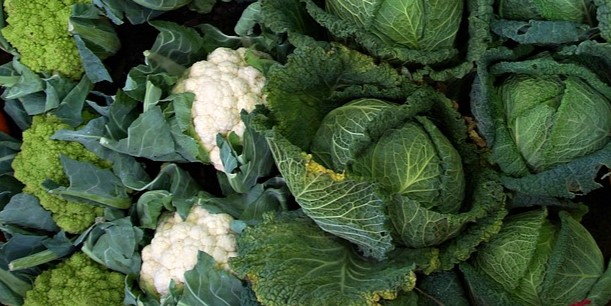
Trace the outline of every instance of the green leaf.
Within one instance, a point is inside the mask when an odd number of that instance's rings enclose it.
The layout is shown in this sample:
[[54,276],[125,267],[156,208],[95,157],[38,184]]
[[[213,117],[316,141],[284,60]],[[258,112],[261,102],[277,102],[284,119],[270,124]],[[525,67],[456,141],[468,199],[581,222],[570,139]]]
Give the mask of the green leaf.
[[197,263],[193,269],[186,271],[184,275],[185,279],[183,292],[177,305],[182,305],[186,306],[193,305],[240,305],[242,291],[246,289],[242,284],[241,280],[236,277],[229,272],[217,266],[215,260],[209,255],[204,252],[198,251]]
[[549,44],[556,45],[581,41],[585,40],[591,30],[589,26],[582,24],[568,21],[564,22],[560,21],[554,22],[534,20],[524,21],[494,20],[491,24],[491,30],[502,37],[508,38],[521,44]]
[[6,65],[2,67],[7,68],[2,70],[3,74],[10,73],[9,83],[5,83],[2,85],[11,85],[2,93],[2,98],[7,99],[17,99],[44,90],[44,81],[39,76],[24,65],[20,63],[17,57],[14,57],[10,68]]
[[36,197],[25,193],[21,193],[13,196],[9,202],[0,213],[0,223],[5,224],[11,224],[33,229],[35,229],[52,232],[60,231],[58,227],[53,220],[51,213],[43,208]]
[[220,157],[223,163],[227,179],[233,190],[238,193],[245,193],[258,183],[261,179],[269,176],[273,170],[274,162],[273,157],[266,140],[265,137],[256,131],[250,126],[253,119],[254,113],[248,114],[243,111],[240,116],[246,127],[242,139],[242,144],[238,149],[230,140],[219,135],[216,139],[220,149]]
[[412,258],[425,257],[420,251],[411,254],[415,257],[405,256],[397,256],[385,261],[374,261],[366,259],[357,254],[347,242],[323,231],[310,219],[298,212],[270,216],[262,223],[246,229],[238,237],[238,256],[231,259],[230,264],[240,278],[246,277],[250,280],[258,300],[265,305],[375,305],[381,300],[394,298],[400,290],[410,291],[415,284],[415,276],[413,272],[416,261]]
[[598,280],[594,285],[588,294],[587,299],[592,301],[596,305],[607,303],[611,300],[611,265],[607,264],[607,268],[605,272]]
[[85,43],[82,38],[78,35],[73,35],[79,54],[83,62],[83,66],[87,77],[89,79],[94,83],[97,83],[103,81],[113,81],[108,71],[101,60],[92,52],[87,48]]
[[592,154],[579,158],[574,159],[570,163],[562,164],[548,170],[535,174],[530,174],[519,178],[506,176],[502,178],[503,184],[510,189],[533,195],[543,195],[556,197],[571,198],[588,193],[603,186],[593,178],[597,176],[602,166],[611,167],[611,142],[602,149]]
[[137,100],[143,100],[147,81],[151,81],[155,85],[168,90],[175,82],[178,77],[182,76],[182,73],[195,62],[205,58],[202,38],[195,29],[178,25],[174,23],[166,21],[153,21],[151,23],[159,32],[151,49],[145,52],[145,65],[140,65],[131,69],[123,89],[129,96]]
[[0,176],[3,175],[10,174],[13,172],[11,164],[14,158],[20,150],[21,142],[18,140],[4,133],[0,133]]
[[131,0],[134,2],[142,6],[153,10],[164,11],[168,11],[176,9],[188,4],[193,0]]
[[114,23],[118,25],[122,25],[125,17],[132,24],[140,24],[152,19],[163,13],[162,11],[158,11],[143,7],[131,1],[117,0],[93,0],[94,4],[104,10],[106,16]]
[[22,183],[10,175],[0,175],[0,208],[5,207],[13,196],[21,192],[24,186]]
[[139,117],[129,126],[127,137],[117,141],[106,138],[101,138],[101,143],[108,148],[118,152],[138,157],[145,157],[154,160],[161,161],[184,160],[176,152],[175,147],[175,143],[170,130],[170,126],[165,119],[160,107],[156,106],[148,111],[141,113]]
[[121,90],[118,90],[114,98],[113,102],[109,107],[108,122],[106,126],[108,133],[108,137],[115,140],[121,139],[127,137],[128,133],[128,129],[132,122],[136,120],[141,111],[139,102],[131,98]]
[[112,221],[96,224],[88,233],[82,247],[82,251],[97,262],[113,270],[117,271],[130,275],[138,275],[142,261],[139,251],[140,245],[143,238],[143,230],[132,224],[128,217]]
[[171,205],[173,198],[172,194],[165,190],[152,190],[144,193],[139,197],[136,206],[136,210],[138,214],[140,227],[151,229],[157,229],[158,221],[164,209],[171,211],[175,208]]
[[87,49],[101,60],[106,58],[116,53],[121,48],[121,43],[115,31],[114,27],[98,8],[90,3],[78,3],[72,6],[72,12],[70,18],[70,32],[74,35],[78,35],[82,40]]
[[130,207],[132,203],[131,199],[128,195],[127,190],[123,185],[121,181],[111,170],[99,168],[91,163],[76,161],[62,155],[60,158],[64,171],[70,182],[68,187],[61,186],[50,190],[51,194],[56,194],[68,200],[78,202],[104,206],[112,208],[126,209]]
[[211,12],[213,8],[217,1],[218,0],[193,0],[193,1],[189,3],[189,9],[197,12],[200,14],[206,14]]
[[87,97],[93,88],[93,85],[87,77],[83,77],[62,99],[57,107],[52,113],[74,128],[78,126],[83,122],[82,114],[84,105]]
[[6,305],[21,305],[23,302],[23,297],[25,297],[25,293],[32,288],[31,282],[22,279],[16,276],[10,272],[4,269],[0,268],[0,294],[0,302]]
[[421,303],[426,305],[431,304],[436,304],[462,306],[466,306],[471,305],[469,301],[467,293],[463,287],[462,280],[457,270],[455,268],[454,270],[439,272],[427,275],[420,279],[417,285],[418,290],[413,292],[421,292],[419,300],[428,300],[430,303]]
[[386,258],[386,253],[394,248],[389,230],[382,200],[378,195],[375,185],[369,182],[352,180],[343,178],[341,174],[335,173],[316,164],[306,154],[275,130],[268,137],[268,141],[279,171],[286,180],[288,187],[305,214],[311,218],[325,231],[348,240],[357,245],[364,254],[379,259]]
[[586,228],[566,212],[563,211],[559,213],[561,221],[560,228],[553,248],[550,255],[550,259],[546,266],[546,275],[541,287],[541,297],[546,304],[555,304],[576,302],[584,299],[604,272],[605,266],[603,255],[596,242]]

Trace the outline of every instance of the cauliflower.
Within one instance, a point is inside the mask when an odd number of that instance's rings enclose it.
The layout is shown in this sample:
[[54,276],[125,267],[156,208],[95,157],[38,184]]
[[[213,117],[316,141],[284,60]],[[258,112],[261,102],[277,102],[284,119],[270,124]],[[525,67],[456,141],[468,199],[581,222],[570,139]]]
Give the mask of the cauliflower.
[[[207,60],[194,63],[175,86],[173,91],[177,93],[192,92],[195,96],[191,112],[195,131],[202,145],[209,154],[209,160],[219,172],[224,170],[220,157],[220,152],[216,141],[217,133],[226,136],[233,132],[241,139],[244,132],[245,126],[240,117],[240,112],[244,110],[251,112],[257,104],[266,104],[263,88],[266,82],[265,76],[258,70],[246,62],[246,52],[252,52],[245,48],[240,48],[236,50],[221,47],[216,49],[208,55]],[[257,55],[266,56],[263,54],[257,53]]]
[[179,285],[184,283],[184,273],[194,268],[197,263],[198,252],[202,251],[212,256],[217,263],[226,270],[230,271],[228,262],[230,257],[237,257],[235,234],[231,231],[230,226],[233,219],[230,215],[222,213],[217,214],[209,212],[206,208],[194,205],[184,221],[178,213],[167,214],[161,219],[151,243],[142,249],[142,265],[140,275],[140,284],[149,291],[153,290],[163,296],[169,292],[169,285],[172,279]]
[[8,16],[7,21],[8,25],[2,29],[2,34],[11,45],[17,49],[21,56],[20,61],[35,72],[44,72],[59,73],[73,79],[78,79],[84,72],[76,45],[68,30],[69,19],[72,5],[78,3],[87,3],[91,0],[4,0],[5,11]]
[[23,306],[44,306],[48,305],[59,306],[90,305],[123,305],[124,295],[124,281],[125,275],[112,271],[97,263],[82,252],[78,252],[52,269],[44,271],[36,277],[32,289],[26,292]]
[[103,208],[81,203],[66,200],[56,195],[50,194],[41,184],[48,179],[63,185],[68,184],[68,179],[64,173],[60,158],[62,154],[72,159],[91,163],[103,167],[107,166],[107,162],[102,160],[79,143],[75,142],[54,140],[50,138],[58,131],[71,128],[57,117],[51,114],[34,116],[31,127],[23,132],[23,140],[20,151],[13,160],[12,165],[14,172],[14,177],[25,185],[23,191],[35,196],[39,199],[41,206],[53,213],[53,218],[59,227],[70,233],[80,233],[93,223],[96,217],[103,215]]

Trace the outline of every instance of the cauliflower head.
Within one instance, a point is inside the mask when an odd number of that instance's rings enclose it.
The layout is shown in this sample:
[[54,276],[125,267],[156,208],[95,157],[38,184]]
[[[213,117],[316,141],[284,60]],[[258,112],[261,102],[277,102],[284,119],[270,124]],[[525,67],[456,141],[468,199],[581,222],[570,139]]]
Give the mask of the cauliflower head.
[[[241,139],[244,133],[245,125],[241,120],[240,113],[243,109],[249,112],[253,110],[257,104],[267,104],[263,90],[266,80],[262,72],[247,63],[246,58],[247,52],[255,52],[245,48],[231,49],[222,47],[216,49],[208,55],[207,60],[197,62],[189,68],[175,86],[173,91],[177,93],[192,92],[195,96],[191,111],[192,119],[195,132],[205,150],[209,155],[210,162],[219,172],[224,170],[220,157],[220,152],[216,141],[217,133],[226,136],[233,132]],[[265,53],[257,53],[257,56],[266,57]]]
[[87,3],[91,0],[4,0],[5,13],[9,16],[6,20],[8,25],[2,29],[2,34],[11,45],[16,48],[21,56],[20,61],[35,72],[43,72],[58,73],[73,79],[78,79],[84,71],[76,45],[68,30],[69,19],[72,5],[78,3]]
[[15,178],[22,182],[25,186],[23,191],[33,195],[39,199],[41,206],[50,211],[58,226],[69,233],[80,233],[93,223],[96,217],[103,215],[103,208],[81,203],[66,200],[56,195],[51,194],[41,185],[47,178],[64,186],[69,183],[62,166],[60,156],[64,155],[72,159],[91,163],[103,167],[107,166],[105,162],[89,151],[82,144],[75,142],[54,140],[50,137],[60,130],[70,129],[70,126],[62,122],[57,116],[49,115],[34,115],[31,127],[23,132],[21,151],[17,154],[12,163]]
[[156,292],[162,296],[168,294],[170,283],[173,279],[178,286],[185,282],[184,273],[194,268],[197,263],[198,252],[202,251],[212,256],[218,265],[226,270],[230,271],[228,262],[229,258],[237,256],[236,238],[230,227],[233,219],[230,215],[222,213],[212,213],[202,206],[194,205],[184,221],[178,213],[166,214],[162,217],[150,244],[143,248],[141,253],[142,261],[140,276],[141,286],[151,292]]
[[52,269],[44,271],[36,277],[32,289],[26,292],[23,306],[46,306],[50,305],[57,306],[99,305],[123,305],[124,295],[124,275],[110,270],[94,261],[82,252],[78,252]]

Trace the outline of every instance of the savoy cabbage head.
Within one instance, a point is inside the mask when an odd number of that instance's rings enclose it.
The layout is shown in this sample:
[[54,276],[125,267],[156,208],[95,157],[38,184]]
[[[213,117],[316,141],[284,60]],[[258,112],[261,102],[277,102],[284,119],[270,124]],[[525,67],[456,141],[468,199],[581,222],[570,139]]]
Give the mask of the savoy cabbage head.
[[504,185],[510,189],[534,196],[549,196],[571,198],[600,187],[595,180],[601,167],[611,165],[611,86],[606,76],[602,72],[609,63],[598,60],[598,54],[608,51],[609,45],[588,42],[555,54],[531,54],[522,50],[494,49],[484,56],[472,92],[472,109],[478,122],[478,127],[491,149],[490,160],[499,166],[504,175]]
[[436,0],[432,1],[416,0],[376,0],[372,1],[338,0],[319,1],[313,0],[268,0],[261,2],[260,14],[274,32],[288,33],[290,37],[297,34],[310,36],[317,39],[341,41],[355,49],[360,49],[375,57],[396,65],[403,65],[409,70],[413,79],[421,80],[427,77],[441,81],[465,76],[473,67],[473,62],[479,58],[490,40],[489,26],[492,15],[492,0]]
[[[254,283],[253,288],[259,298],[266,299],[295,287],[294,281],[317,284],[317,293],[306,296],[292,294],[284,304],[316,305],[317,299],[343,282],[332,277],[322,280],[310,269],[291,271],[289,279],[282,278],[288,268],[267,264],[271,257],[280,262],[295,263],[338,269],[357,279],[356,283],[368,290],[386,288],[380,277],[374,288],[365,283],[381,267],[394,266],[398,257],[405,258],[405,253],[418,254],[415,259],[403,260],[395,272],[420,271],[427,273],[450,268],[456,263],[466,260],[479,244],[497,232],[506,213],[504,207],[505,195],[496,174],[484,167],[474,148],[466,142],[467,130],[462,118],[446,97],[430,88],[413,84],[389,65],[376,63],[374,59],[338,44],[320,43],[306,38],[294,41],[298,46],[285,65],[271,67],[267,92],[271,114],[258,114],[252,123],[266,138],[277,166],[303,214],[303,228],[288,228],[265,229],[270,223],[259,224],[247,229],[238,239],[239,251],[233,268]],[[377,294],[381,299],[393,299],[397,292],[392,290],[387,294]],[[262,231],[256,237],[267,237],[265,241],[249,238],[251,231]],[[347,270],[351,265],[363,272]],[[273,278],[278,278],[272,285],[265,285]],[[309,254],[312,249],[326,251]],[[343,255],[327,255],[341,251]]]
[[592,305],[604,305],[611,295],[611,270],[607,268],[602,253],[593,237],[579,221],[580,213],[563,211],[556,216],[549,215],[546,208],[514,214],[506,218],[502,229],[467,262],[459,264],[464,274],[476,305],[573,305],[586,299]]
[[429,1],[415,0],[407,1],[387,0],[371,1],[349,0],[326,0],[326,9],[343,20],[349,21],[375,35],[379,40],[388,45],[404,46],[411,49],[431,51],[447,48],[453,48],[463,15],[464,4],[462,0],[435,0]]

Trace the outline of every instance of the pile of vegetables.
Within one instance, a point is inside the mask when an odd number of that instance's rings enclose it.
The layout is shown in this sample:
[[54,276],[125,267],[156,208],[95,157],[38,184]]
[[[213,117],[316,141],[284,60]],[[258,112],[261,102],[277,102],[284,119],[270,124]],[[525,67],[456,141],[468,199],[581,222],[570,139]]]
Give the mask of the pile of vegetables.
[[607,207],[611,194],[611,1],[467,0],[220,0],[48,0],[3,0],[0,18],[0,87],[0,305],[265,305],[606,305],[611,302],[611,237],[607,228],[611,215]]

